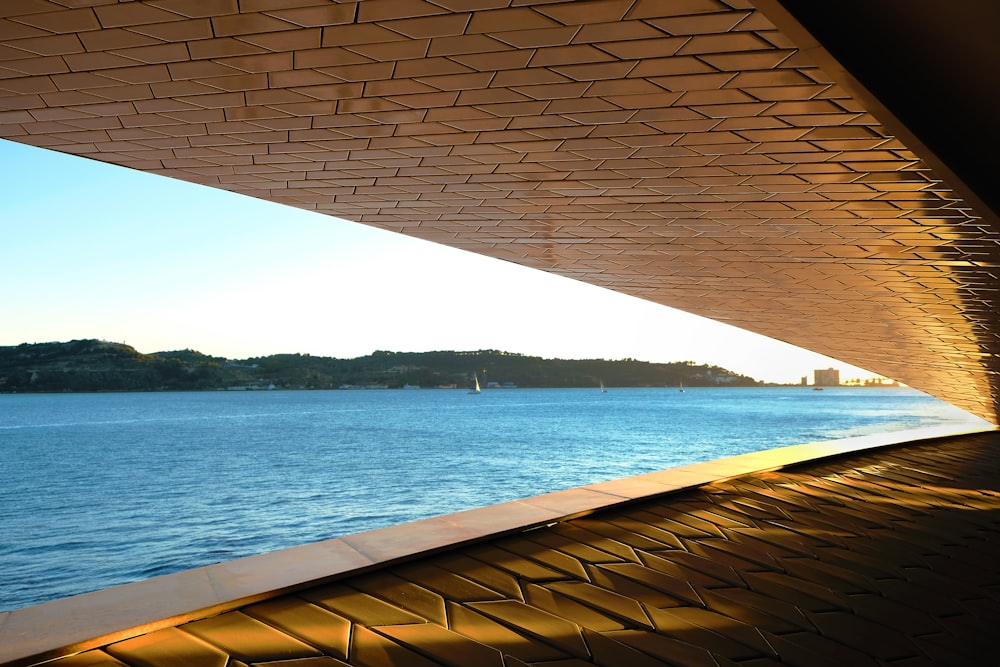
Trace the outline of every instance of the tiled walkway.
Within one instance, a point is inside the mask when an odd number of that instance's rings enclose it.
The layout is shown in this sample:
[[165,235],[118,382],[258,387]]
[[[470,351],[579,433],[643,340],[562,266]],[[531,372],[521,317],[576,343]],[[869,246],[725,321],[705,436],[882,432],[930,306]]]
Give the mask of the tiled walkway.
[[704,667],[794,665],[806,667],[973,665],[995,654],[995,633],[1000,624],[1000,434],[991,433],[945,439],[726,481],[405,564],[123,641],[49,664],[55,667],[122,665],[167,667],[268,665],[288,667],[471,665],[478,667],[545,667],[678,665]]

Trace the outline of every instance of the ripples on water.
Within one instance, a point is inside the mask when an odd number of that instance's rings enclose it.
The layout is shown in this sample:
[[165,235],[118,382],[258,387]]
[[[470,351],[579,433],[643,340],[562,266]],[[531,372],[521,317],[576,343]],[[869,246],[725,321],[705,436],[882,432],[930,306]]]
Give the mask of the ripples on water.
[[129,394],[0,395],[0,611],[171,572],[441,514],[730,455],[806,442],[969,420],[969,415],[916,391],[903,389],[828,389],[820,393],[801,388],[693,389],[681,393],[674,389],[552,390],[501,389],[471,396],[460,390],[158,393]]

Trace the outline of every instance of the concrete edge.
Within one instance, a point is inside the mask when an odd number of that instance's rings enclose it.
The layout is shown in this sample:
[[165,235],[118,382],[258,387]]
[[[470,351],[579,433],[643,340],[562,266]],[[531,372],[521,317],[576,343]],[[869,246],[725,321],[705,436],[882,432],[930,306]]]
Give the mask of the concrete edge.
[[580,487],[416,521],[179,572],[0,613],[0,664],[12,667],[46,661],[238,608],[252,603],[453,548],[513,534],[615,507],[732,478],[886,447],[993,431],[996,427],[952,426],[925,428],[804,444],[744,454]]

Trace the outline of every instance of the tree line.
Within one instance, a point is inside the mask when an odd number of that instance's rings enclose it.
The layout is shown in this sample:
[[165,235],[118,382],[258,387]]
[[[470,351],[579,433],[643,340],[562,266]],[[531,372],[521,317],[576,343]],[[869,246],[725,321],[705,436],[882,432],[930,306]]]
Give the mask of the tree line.
[[586,360],[548,359],[496,350],[411,352],[376,351],[369,355],[348,359],[300,354],[280,354],[236,360],[210,356],[190,349],[143,354],[127,344],[90,339],[0,347],[0,392],[161,391],[165,390],[399,388],[406,386],[426,388],[471,386],[475,374],[482,385],[530,387],[595,387],[602,383],[609,387],[683,386],[760,386],[757,380],[714,366],[686,361],[654,363],[630,359],[590,359]]

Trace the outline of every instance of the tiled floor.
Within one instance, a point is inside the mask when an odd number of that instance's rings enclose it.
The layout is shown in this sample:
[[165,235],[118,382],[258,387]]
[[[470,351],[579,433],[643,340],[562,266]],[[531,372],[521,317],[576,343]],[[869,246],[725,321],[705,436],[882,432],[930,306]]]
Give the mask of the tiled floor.
[[124,641],[50,663],[54,667],[93,667],[99,665],[333,667],[337,665],[443,665],[571,667],[588,664],[629,667],[664,664],[702,667],[797,665],[806,667],[971,665],[992,654],[1000,609],[1000,433],[956,437],[734,479],[395,566]]

